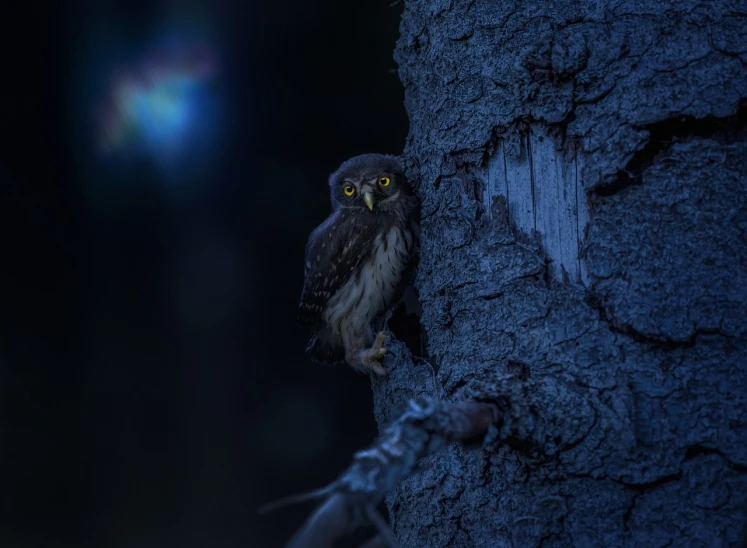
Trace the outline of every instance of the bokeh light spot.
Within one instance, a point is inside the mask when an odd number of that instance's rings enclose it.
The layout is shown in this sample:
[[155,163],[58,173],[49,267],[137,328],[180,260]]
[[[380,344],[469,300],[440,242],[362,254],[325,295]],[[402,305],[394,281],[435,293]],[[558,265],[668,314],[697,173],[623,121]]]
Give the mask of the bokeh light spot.
[[218,71],[218,65],[214,49],[210,46],[181,36],[152,49],[132,65],[117,67],[109,90],[99,109],[99,117],[97,143],[102,156],[107,159],[139,158],[147,155],[163,168],[169,169],[179,165],[188,170],[194,162],[206,160],[209,141],[215,134],[217,122],[217,97],[211,85]]

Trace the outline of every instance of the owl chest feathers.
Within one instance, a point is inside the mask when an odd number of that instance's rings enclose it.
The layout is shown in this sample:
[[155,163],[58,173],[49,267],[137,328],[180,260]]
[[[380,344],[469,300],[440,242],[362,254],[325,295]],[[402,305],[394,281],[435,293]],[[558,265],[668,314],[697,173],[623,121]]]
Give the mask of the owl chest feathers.
[[350,277],[340,289],[328,302],[323,312],[323,317],[328,327],[339,333],[346,329],[358,330],[365,329],[375,317],[390,306],[400,284],[403,274],[409,263],[413,237],[409,230],[395,225],[386,232],[376,236],[372,244],[370,254],[358,266],[354,275]]

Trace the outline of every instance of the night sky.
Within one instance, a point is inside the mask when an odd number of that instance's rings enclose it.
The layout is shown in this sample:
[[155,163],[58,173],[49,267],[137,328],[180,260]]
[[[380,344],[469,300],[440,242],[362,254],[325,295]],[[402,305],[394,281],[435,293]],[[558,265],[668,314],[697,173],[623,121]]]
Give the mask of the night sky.
[[[326,2],[146,2],[106,1],[20,4],[6,15],[2,34],[3,84],[0,96],[0,457],[0,547],[280,547],[314,507],[307,504],[259,517],[256,508],[277,498],[325,485],[347,466],[354,452],[376,437],[369,379],[348,369],[312,365],[303,353],[307,337],[295,324],[307,234],[329,214],[327,178],[347,157],[366,152],[401,153],[407,131],[402,89],[393,58],[401,8],[378,0]],[[133,95],[147,122],[149,104],[169,114],[138,132],[121,125],[122,113],[112,106],[129,73],[144,86],[151,68],[160,80],[180,73],[179,85],[194,90],[187,103],[157,103],[159,97]],[[188,47],[182,58],[159,56],[159,44],[175,39]],[[119,128],[110,157],[101,151],[101,124]]]

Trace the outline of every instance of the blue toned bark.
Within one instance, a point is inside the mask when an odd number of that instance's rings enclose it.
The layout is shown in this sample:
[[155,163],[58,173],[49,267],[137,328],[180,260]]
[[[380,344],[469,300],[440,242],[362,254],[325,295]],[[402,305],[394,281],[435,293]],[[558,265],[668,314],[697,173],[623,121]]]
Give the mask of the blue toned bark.
[[421,325],[427,334],[427,359],[410,361],[400,348],[387,359],[390,376],[373,381],[377,419],[382,427],[396,419],[412,396],[459,401],[465,386],[479,386],[498,373],[542,389],[526,391],[532,427],[515,437],[489,436],[480,447],[450,446],[431,456],[387,498],[394,532],[402,547],[539,546],[738,546],[747,516],[747,180],[747,10],[730,1],[424,1],[407,0],[395,55],[405,89],[410,128],[405,154],[413,159],[410,177],[423,203],[421,249],[416,282],[422,307]]

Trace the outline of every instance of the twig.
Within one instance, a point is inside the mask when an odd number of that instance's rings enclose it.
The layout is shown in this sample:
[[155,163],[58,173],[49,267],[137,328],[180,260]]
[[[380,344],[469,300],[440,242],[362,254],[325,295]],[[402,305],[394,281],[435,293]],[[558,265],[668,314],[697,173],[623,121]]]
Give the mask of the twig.
[[325,498],[323,502],[290,541],[286,548],[331,548],[336,540],[344,536],[355,522],[365,516],[377,527],[380,545],[396,546],[394,534],[375,510],[386,494],[414,472],[423,458],[456,441],[467,441],[483,436],[490,425],[499,421],[502,411],[496,403],[471,400],[457,403],[422,398],[417,400],[411,400],[405,413],[390,425],[371,447],[355,454],[352,465],[332,484],[313,492],[287,498],[261,508],[260,513],[305,500]]
[[334,493],[324,502],[287,544],[287,548],[315,547],[332,547],[335,541],[345,533],[350,519],[349,512],[349,502],[346,495]]

